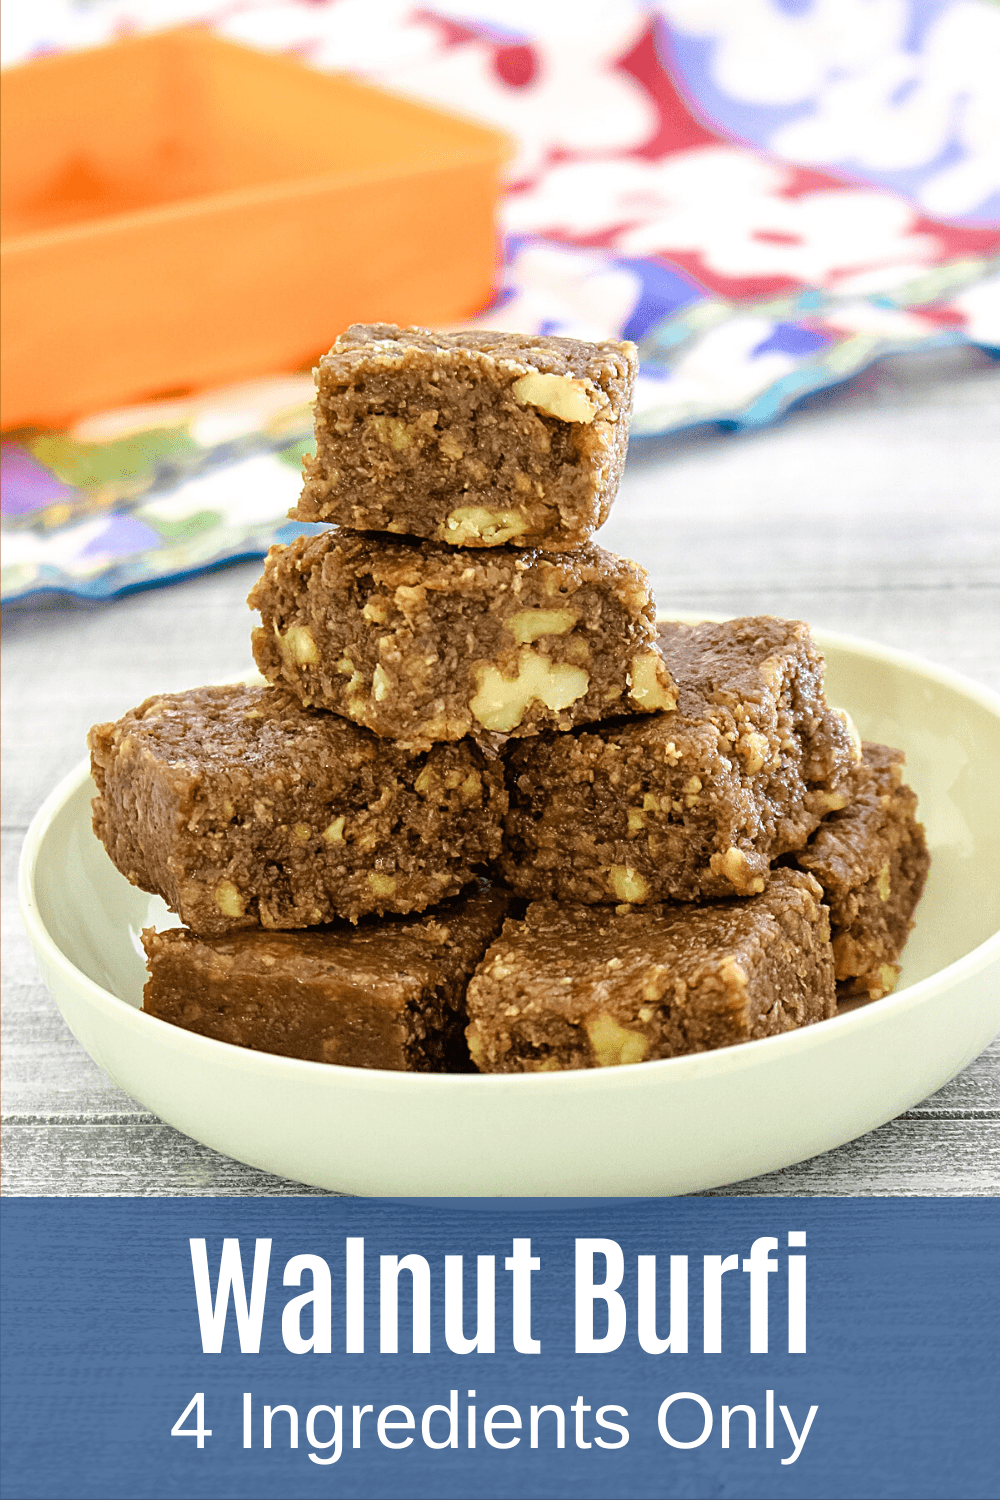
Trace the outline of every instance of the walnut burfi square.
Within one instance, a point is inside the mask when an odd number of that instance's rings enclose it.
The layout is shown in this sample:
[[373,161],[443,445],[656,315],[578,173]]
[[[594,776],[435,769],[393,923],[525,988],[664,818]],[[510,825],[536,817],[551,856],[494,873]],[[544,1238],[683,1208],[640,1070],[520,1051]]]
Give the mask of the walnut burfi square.
[[480,889],[421,916],[368,920],[354,927],[343,923],[302,932],[238,931],[223,937],[201,938],[182,928],[142,934],[149,969],[143,1011],[173,1024],[233,1045],[320,1062],[404,1071],[470,1071],[464,1034],[466,982],[499,928],[511,898],[498,890]]
[[820,883],[830,910],[836,975],[841,995],[878,999],[893,990],[901,969],[898,961],[913,924],[911,919],[923,890],[930,864],[923,828],[916,818],[917,797],[902,781],[903,753],[889,747],[865,742],[862,761],[853,777],[853,795],[843,810],[830,812],[805,849],[793,857],[795,865],[812,873]]
[[89,737],[95,783],[94,828],[120,872],[141,888],[160,895],[193,931],[211,936],[241,927],[298,928],[370,913],[419,911],[459,892],[499,848],[506,797],[499,771],[472,742],[434,747],[427,755],[411,756],[336,716],[309,712],[283,690],[235,684],[151,698],[117,722],[95,726]]
[[316,371],[316,456],[305,459],[305,487],[293,517],[305,521],[331,520],[356,529],[411,534],[464,547],[491,547],[507,543],[563,552],[583,546],[605,519],[617,490],[625,458],[637,356],[634,344],[612,341],[599,343],[489,331],[443,333],[378,324],[352,326],[321,360]]
[[676,699],[656,641],[653,604],[644,570],[593,545],[573,553],[551,554],[507,548],[476,550],[334,530],[270,550],[263,575],[248,598],[264,622],[253,634],[254,657],[264,677],[287,686],[305,702],[334,711],[401,745],[416,748],[469,735],[495,745],[508,736],[536,735],[543,728],[563,730],[613,714],[668,708]]
[[658,640],[678,695],[677,710],[508,747],[506,756],[509,803],[501,867],[509,886],[523,896],[589,903],[677,900],[757,894],[764,889],[772,859],[803,845],[829,808],[844,805],[843,787],[861,752],[857,735],[843,711],[827,708],[823,693],[823,662],[804,623],[763,616],[696,625],[662,624]]
[[709,1050],[776,1034],[833,1016],[836,1000],[828,917],[818,882],[798,871],[778,870],[762,896],[707,905],[655,905],[639,909],[532,903],[523,921],[508,920],[478,968],[468,988],[468,1042],[473,1061],[482,1072],[532,1072],[620,1065]]

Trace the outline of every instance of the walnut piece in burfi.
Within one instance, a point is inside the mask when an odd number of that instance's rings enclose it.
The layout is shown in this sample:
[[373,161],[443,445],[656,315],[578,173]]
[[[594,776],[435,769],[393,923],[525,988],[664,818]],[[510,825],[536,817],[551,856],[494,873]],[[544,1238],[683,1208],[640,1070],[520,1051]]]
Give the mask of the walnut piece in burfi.
[[506,754],[509,803],[501,868],[512,889],[522,896],[591,903],[677,900],[757,894],[765,888],[771,862],[786,851],[801,848],[827,811],[845,804],[847,779],[861,752],[855,731],[844,713],[826,707],[823,692],[823,661],[804,623],[763,616],[696,625],[662,624],[658,639],[679,696],[676,711],[510,746]]
[[135,885],[160,895],[192,930],[209,936],[242,927],[301,928],[341,917],[354,921],[362,914],[419,911],[461,891],[480,867],[498,854],[506,796],[499,771],[472,742],[436,746],[426,755],[410,756],[343,719],[307,711],[288,692],[237,684],[151,698],[116,723],[97,725],[89,735],[95,783],[94,828],[116,866]]
[[331,520],[356,529],[410,534],[465,547],[491,547],[507,543],[562,552],[583,546],[606,518],[617,490],[625,458],[637,356],[634,344],[612,341],[598,343],[488,331],[443,333],[378,324],[352,326],[321,360],[316,371],[316,455],[305,460],[306,483],[293,517],[305,521]]
[[507,921],[470,982],[467,1000],[470,1022],[467,1034],[472,1059],[481,1072],[533,1072],[621,1065],[709,1050],[772,1035],[833,1016],[836,1000],[828,917],[817,882],[797,871],[779,870],[763,896],[704,905],[655,905],[639,909],[532,903],[523,921]]
[[913,924],[911,919],[924,887],[930,863],[923,828],[916,818],[917,797],[902,781],[903,753],[885,746],[866,743],[854,780],[855,790],[846,807],[829,815],[804,850],[794,856],[795,865],[812,873],[821,885],[830,911],[836,976],[842,997],[862,995],[874,1000],[892,991],[900,974],[899,958]]
[[676,697],[656,642],[654,612],[646,573],[635,564],[592,545],[573,553],[550,554],[512,549],[475,550],[333,530],[270,550],[264,572],[248,598],[264,622],[252,635],[255,660],[268,681],[284,683],[306,703],[321,706],[413,749],[470,735],[490,743],[547,729],[564,730],[614,714],[670,709]]
[[212,938],[199,937],[184,929],[142,932],[150,976],[144,991],[143,1010],[160,1019],[220,1041],[265,1052],[349,1066],[411,1071],[469,1071],[464,993],[468,979],[498,930],[511,898],[487,887],[451,901],[422,916],[367,920],[354,927],[345,923],[293,933],[250,930]]

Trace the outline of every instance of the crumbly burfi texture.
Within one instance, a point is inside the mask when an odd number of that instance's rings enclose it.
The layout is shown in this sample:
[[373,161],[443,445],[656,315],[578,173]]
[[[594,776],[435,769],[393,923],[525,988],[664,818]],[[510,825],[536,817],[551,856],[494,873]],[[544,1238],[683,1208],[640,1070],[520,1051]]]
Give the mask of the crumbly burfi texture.
[[305,459],[305,487],[293,517],[305,521],[329,520],[357,529],[410,534],[466,547],[488,547],[506,544],[563,551],[582,547],[606,518],[618,487],[625,457],[637,356],[634,344],[612,341],[597,343],[487,331],[448,334],[379,324],[354,326],[341,336],[316,369],[316,456]]
[[431,914],[331,926],[294,933],[251,930],[213,938],[198,937],[185,929],[142,932],[150,976],[144,991],[143,1010],[165,1021],[233,1045],[326,1063],[409,1071],[469,1071],[465,1034],[465,984],[499,929],[511,898],[488,887],[440,906]]
[[270,550],[264,572],[248,598],[264,622],[252,635],[255,660],[268,681],[284,683],[306,703],[321,706],[411,748],[472,735],[489,743],[594,721],[612,714],[667,709],[676,699],[656,642],[654,610],[645,573],[637,565],[592,545],[573,553],[550,554],[512,549],[475,550],[333,530]]
[[856,771],[854,796],[843,810],[831,812],[805,849],[794,857],[797,866],[812,873],[822,886],[830,910],[836,975],[842,996],[862,995],[876,1000],[894,989],[900,971],[899,958],[913,924],[912,916],[923,890],[930,864],[923,828],[916,818],[917,796],[902,780],[903,752],[867,742],[863,747],[863,761]]
[[506,756],[509,803],[501,868],[508,883],[522,896],[591,903],[679,900],[757,894],[765,888],[770,862],[789,850],[801,848],[826,812],[847,802],[844,789],[861,750],[847,715],[826,706],[823,693],[823,661],[803,623],[764,616],[697,625],[661,624],[659,642],[679,696],[677,711],[510,747]]
[[209,936],[242,927],[299,928],[370,913],[420,911],[462,890],[478,868],[498,854],[506,799],[499,770],[469,741],[412,757],[345,720],[305,710],[283,690],[235,685],[151,698],[116,723],[97,725],[89,736],[97,792],[93,825],[117,868],[135,885],[160,895],[192,930]]
[[507,921],[470,982],[468,1043],[474,1063],[482,1072],[530,1072],[620,1065],[713,1049],[772,1035],[833,1016],[836,999],[828,916],[818,883],[799,871],[779,870],[763,896],[704,905],[602,908],[541,902],[530,905],[523,921]]

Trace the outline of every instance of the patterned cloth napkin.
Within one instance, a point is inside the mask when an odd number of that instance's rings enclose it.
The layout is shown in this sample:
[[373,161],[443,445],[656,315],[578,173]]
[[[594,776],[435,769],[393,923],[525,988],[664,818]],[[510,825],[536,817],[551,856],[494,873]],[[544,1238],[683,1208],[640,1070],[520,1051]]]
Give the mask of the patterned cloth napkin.
[[[479,0],[421,7],[395,0],[49,0],[8,9],[5,63],[184,21],[206,21],[226,37],[337,69],[499,126],[519,143],[501,209],[506,259],[497,299],[474,320],[480,326],[597,338],[618,335],[638,341],[641,359],[632,434],[646,437],[709,421],[741,428],[769,422],[806,393],[842,381],[885,353],[969,342],[1000,350],[1000,12],[994,0],[533,0]],[[50,589],[98,599],[254,554],[305,529],[284,519],[298,494],[300,458],[311,442],[311,376],[276,372],[274,378],[87,417],[68,430],[11,434],[3,445],[3,598],[10,600]]]

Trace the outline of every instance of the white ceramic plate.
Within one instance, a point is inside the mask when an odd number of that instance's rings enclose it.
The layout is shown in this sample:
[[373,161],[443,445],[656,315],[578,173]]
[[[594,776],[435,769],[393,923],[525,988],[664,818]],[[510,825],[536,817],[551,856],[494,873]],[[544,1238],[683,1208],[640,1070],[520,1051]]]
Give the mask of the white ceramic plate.
[[308,1184],[365,1195],[662,1195],[705,1189],[789,1165],[863,1134],[916,1103],[967,1066],[1000,1028],[1000,699],[951,673],[858,640],[816,633],[828,661],[828,700],[849,709],[864,737],[904,748],[934,860],[895,995],[801,1031],[713,1052],[610,1069],[528,1075],[460,1076],[414,1075],[319,1064],[245,1050],[192,1034],[140,1013],[145,964],[137,935],[143,926],[176,924],[162,902],[131,887],[113,866],[89,826],[92,784],[85,764],[63,781],[41,808],[28,833],[20,873],[23,916],[44,978],[77,1040],[128,1093],[180,1131],[236,1159]]

